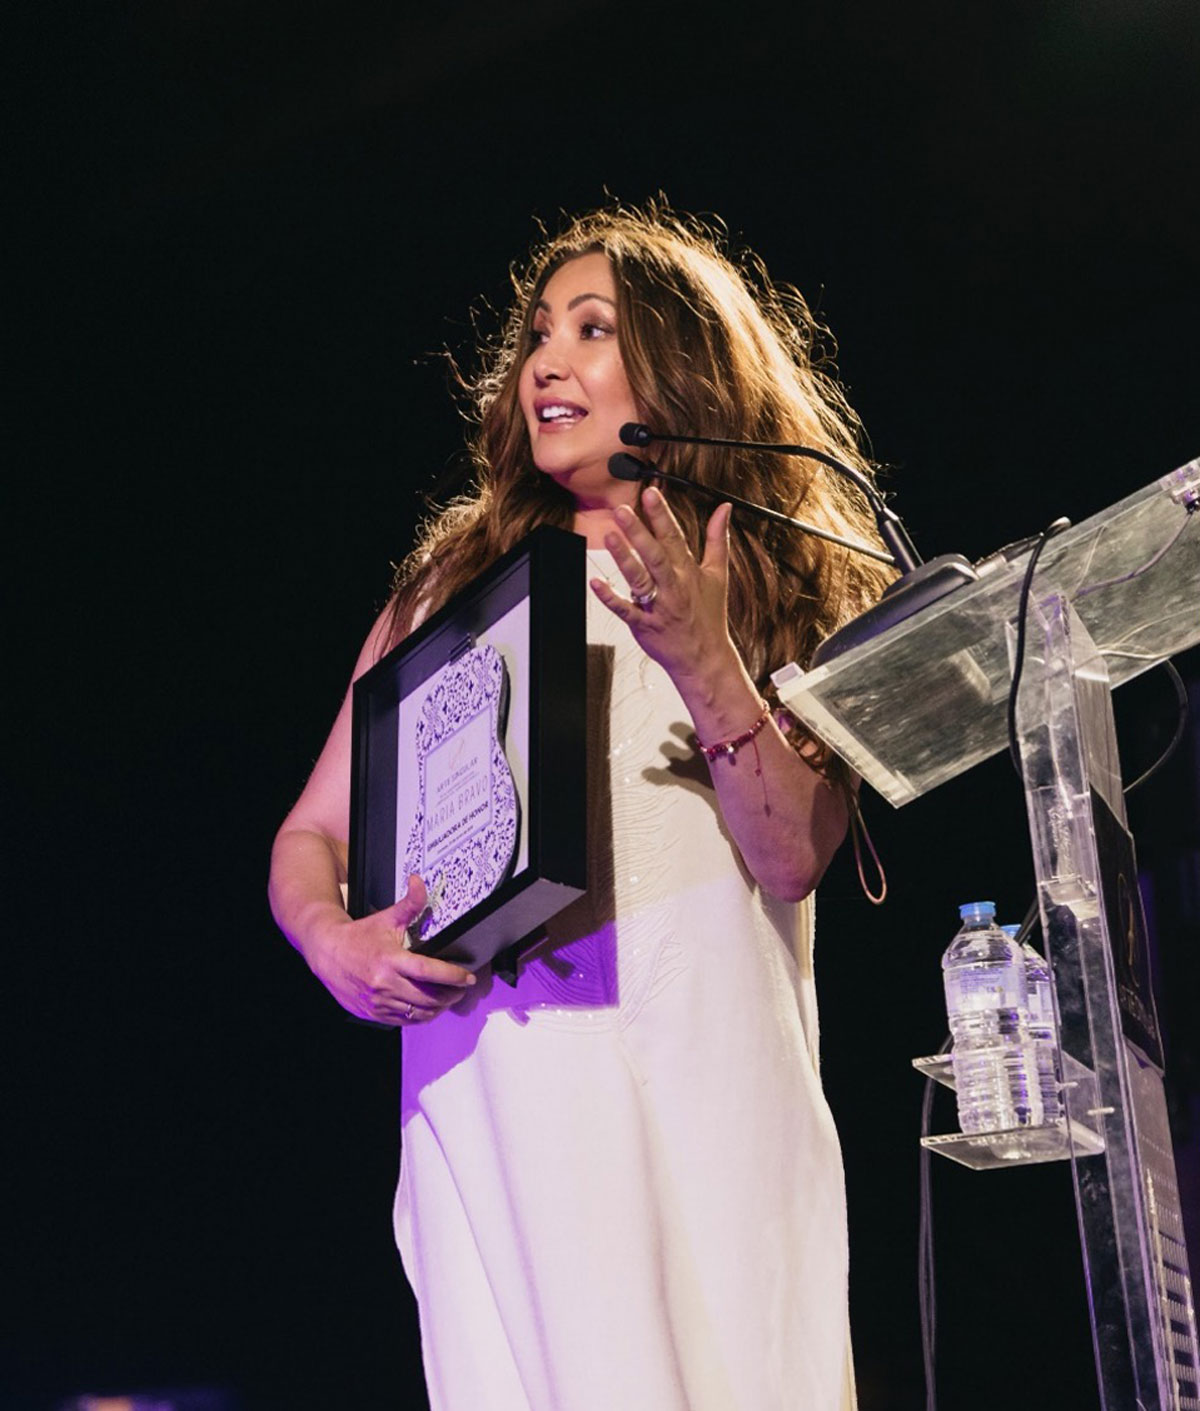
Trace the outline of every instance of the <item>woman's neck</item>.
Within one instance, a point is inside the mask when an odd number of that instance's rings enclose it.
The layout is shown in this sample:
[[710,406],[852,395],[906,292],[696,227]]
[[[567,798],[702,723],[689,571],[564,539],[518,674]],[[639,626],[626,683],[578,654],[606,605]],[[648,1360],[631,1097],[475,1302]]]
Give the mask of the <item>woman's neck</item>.
[[605,536],[618,528],[613,513],[615,507],[606,505],[592,508],[577,507],[575,512],[573,526],[575,533],[585,536],[588,549],[606,549]]
[[635,484],[615,483],[605,495],[592,498],[576,494],[573,527],[575,532],[586,537],[588,549],[605,549],[605,536],[618,528],[613,514],[619,505],[626,505],[636,511],[640,495],[640,486]]

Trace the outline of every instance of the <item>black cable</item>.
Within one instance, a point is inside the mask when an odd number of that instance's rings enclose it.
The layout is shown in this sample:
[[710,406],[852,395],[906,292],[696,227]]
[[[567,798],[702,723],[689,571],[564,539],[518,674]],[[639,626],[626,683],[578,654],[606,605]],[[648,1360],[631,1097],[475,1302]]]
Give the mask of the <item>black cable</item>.
[[[936,1297],[932,1195],[932,1152],[923,1143],[919,1148],[919,1173],[918,1294],[925,1383],[925,1411],[936,1411]],[[921,1113],[921,1137],[928,1137],[930,1133],[934,1092],[937,1085],[934,1078],[926,1076]],[[940,1056],[951,1048],[951,1036],[947,1035],[937,1052]]]
[[1189,715],[1189,703],[1186,686],[1180,674],[1172,661],[1165,659],[1159,663],[1168,673],[1175,689],[1179,707],[1176,729],[1171,740],[1157,760],[1137,778],[1125,787],[1123,791],[1126,797],[1156,774],[1174,754],[1184,735]]
[[1018,945],[1023,945],[1039,920],[1039,903],[1036,894],[1022,921],[1014,938]]
[[1126,573],[1087,586],[1078,590],[1073,596],[1072,601],[1077,601],[1093,593],[1112,586],[1121,585],[1135,580],[1156,566],[1174,546],[1191,522],[1191,517],[1197,507],[1193,505],[1187,509],[1187,513],[1174,534],[1149,560],[1137,568]]
[[1030,556],[1023,579],[1019,597],[1017,620],[1017,639],[1014,666],[1008,701],[1007,721],[1010,757],[1018,775],[1022,775],[1016,730],[1016,706],[1019,687],[1023,669],[1027,628],[1027,612],[1032,582],[1038,559],[1051,537],[1071,526],[1066,518],[1058,518],[1043,530]]
[[[1172,661],[1165,658],[1156,664],[1167,672],[1176,693],[1178,708],[1176,725],[1172,738],[1155,762],[1134,780],[1123,788],[1125,798],[1158,773],[1175,753],[1183,739],[1190,713],[1190,706],[1186,684]],[[1009,696],[1009,730],[1010,752],[1019,770],[1016,753],[1015,726],[1015,699],[1023,660],[1024,644],[1024,625],[1029,585],[1031,581],[1034,562],[1047,537],[1043,537],[1033,554],[1023,582],[1019,610],[1020,620],[1013,685]],[[1024,943],[1038,918],[1038,901],[1036,894],[1015,937],[1019,945]],[[1119,652],[1108,651],[1105,655],[1120,655]]]
[[[920,1151],[920,1201],[918,1247],[918,1291],[925,1383],[925,1411],[936,1411],[936,1303],[930,1149],[922,1144]],[[1034,573],[1042,550],[1054,535],[1069,527],[1068,519],[1059,518],[1041,532],[1033,549],[1023,577],[1018,606],[1015,660],[1008,702],[1008,732],[1010,756],[1018,775],[1022,774],[1016,731],[1016,703],[1024,662],[1028,605]],[[935,1080],[927,1077],[922,1106],[922,1137],[929,1136]],[[1019,927],[1018,941],[1023,942],[1039,914],[1036,896]],[[948,1035],[938,1052],[945,1053],[952,1044]]]

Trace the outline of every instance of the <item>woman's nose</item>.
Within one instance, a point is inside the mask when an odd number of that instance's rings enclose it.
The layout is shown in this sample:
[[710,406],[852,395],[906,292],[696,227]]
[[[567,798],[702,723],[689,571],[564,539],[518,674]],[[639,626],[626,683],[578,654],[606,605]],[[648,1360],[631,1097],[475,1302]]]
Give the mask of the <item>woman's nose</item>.
[[560,380],[567,375],[565,360],[556,344],[548,340],[537,347],[533,361],[533,371],[536,383],[543,385],[552,380]]

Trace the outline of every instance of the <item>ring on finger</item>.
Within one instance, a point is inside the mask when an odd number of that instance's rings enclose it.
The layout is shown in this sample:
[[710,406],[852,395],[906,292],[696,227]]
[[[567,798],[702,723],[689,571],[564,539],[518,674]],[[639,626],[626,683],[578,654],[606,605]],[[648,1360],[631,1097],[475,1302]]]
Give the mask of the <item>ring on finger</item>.
[[403,1016],[406,1021],[411,1021],[415,1018],[416,1012],[414,1006],[410,1003],[406,1002],[404,1007]]
[[631,602],[641,610],[647,610],[655,600],[658,594],[658,584],[652,581],[649,588],[645,593],[631,592]]

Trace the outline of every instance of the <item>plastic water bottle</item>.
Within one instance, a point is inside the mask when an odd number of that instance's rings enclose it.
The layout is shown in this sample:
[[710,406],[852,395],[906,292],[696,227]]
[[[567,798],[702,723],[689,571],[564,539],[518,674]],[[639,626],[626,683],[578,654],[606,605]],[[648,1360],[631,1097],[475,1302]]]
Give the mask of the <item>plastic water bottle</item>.
[[963,925],[943,955],[942,964],[948,1018],[953,1041],[951,1056],[956,1087],[960,1127],[965,1134],[1039,1125],[1042,1120],[1042,1099],[1037,1079],[1036,1058],[1029,1026],[1028,992],[1024,957],[1020,947],[996,925],[994,902],[974,902],[959,907]]
[[[1043,1110],[1042,1123],[1049,1125],[1061,1119],[1064,1114],[1061,1092],[1061,1074],[1051,973],[1046,960],[1027,940],[1021,946],[1025,964],[1028,997],[1029,1027],[1034,1047],[1038,1080]],[[1020,925],[1005,925],[1001,929],[1015,941],[1020,930]]]

